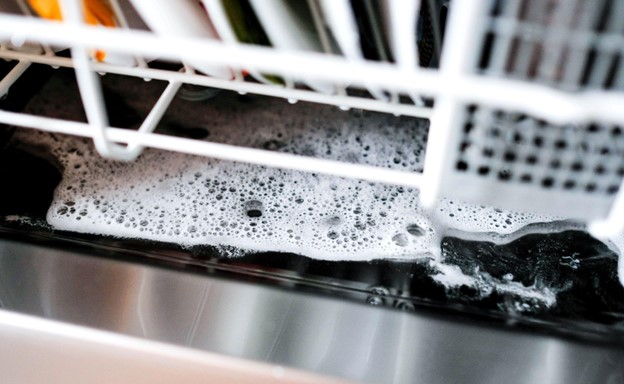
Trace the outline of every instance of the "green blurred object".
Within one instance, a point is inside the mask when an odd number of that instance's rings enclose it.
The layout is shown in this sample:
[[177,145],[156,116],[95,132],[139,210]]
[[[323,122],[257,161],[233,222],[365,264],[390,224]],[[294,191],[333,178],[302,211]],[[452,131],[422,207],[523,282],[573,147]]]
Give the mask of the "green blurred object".
[[[236,36],[241,43],[251,44],[269,47],[271,46],[269,39],[255,14],[250,4],[247,0],[227,0],[222,2],[225,11]],[[261,74],[267,79],[277,84],[284,85],[285,83],[281,77],[274,75]]]

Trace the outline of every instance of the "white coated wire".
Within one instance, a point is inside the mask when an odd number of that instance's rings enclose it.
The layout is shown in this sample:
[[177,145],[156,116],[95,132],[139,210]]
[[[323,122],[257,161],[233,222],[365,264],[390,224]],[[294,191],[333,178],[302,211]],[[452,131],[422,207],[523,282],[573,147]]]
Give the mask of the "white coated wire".
[[[25,20],[19,17],[2,15],[0,19],[0,39],[11,37],[16,29],[27,39],[58,45],[92,47],[96,41],[99,49],[177,60],[206,61],[207,56],[216,64],[246,67],[269,73],[282,73],[297,77],[304,77],[351,84],[361,86],[376,85],[402,93],[417,92],[430,96],[447,95],[463,100],[495,107],[523,111],[556,123],[579,122],[592,120],[617,123],[624,120],[624,96],[622,92],[589,90],[584,92],[568,93],[540,84],[506,78],[487,77],[472,73],[454,76],[430,69],[403,70],[392,64],[366,61],[350,61],[338,56],[325,55],[321,53],[276,51],[266,47],[238,45],[230,46],[219,42],[196,39],[155,36],[150,33],[141,31],[124,31],[85,26],[66,25],[33,19]],[[257,93],[297,100],[306,100],[349,107],[352,97],[343,97],[336,95],[324,95],[296,89],[285,90],[277,86],[222,80],[203,76],[182,75],[169,71],[167,76],[153,77],[171,81],[179,81],[240,91]],[[108,64],[92,64],[92,70],[149,78],[156,72],[148,68],[132,67],[121,67]],[[377,109],[392,113],[428,117],[430,108],[404,104],[385,103],[386,107]],[[0,50],[0,58],[32,58],[34,62],[47,62],[46,56],[40,56],[40,60],[34,60],[32,55]]]
[[[257,149],[169,136],[155,133],[145,134],[135,131],[116,128],[107,128],[107,135],[112,142],[126,143],[130,146],[142,146],[175,151],[195,155],[207,156],[232,161],[238,161],[272,167],[333,175],[375,182],[402,185],[419,188],[424,187],[422,174],[388,169],[373,166],[349,163]],[[8,124],[37,129],[44,131],[62,133],[85,137],[91,137],[89,124],[4,111],[0,110],[0,120]]]

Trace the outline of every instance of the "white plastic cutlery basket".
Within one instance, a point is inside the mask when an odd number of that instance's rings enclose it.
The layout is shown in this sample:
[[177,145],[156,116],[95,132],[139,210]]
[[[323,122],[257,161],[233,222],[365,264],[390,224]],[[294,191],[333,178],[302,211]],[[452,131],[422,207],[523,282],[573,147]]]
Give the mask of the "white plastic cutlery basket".
[[[64,22],[50,21],[34,16],[26,0],[1,0],[15,2],[16,13],[0,8],[0,58],[16,62],[11,72],[0,80],[0,95],[9,92],[12,85],[33,63],[74,68],[88,122],[82,123],[0,110],[0,123],[90,137],[103,157],[129,161],[139,156],[144,146],[251,163],[417,187],[424,205],[433,207],[440,197],[565,217],[586,222],[596,236],[611,236],[624,230],[624,126],[624,0],[457,0],[450,2],[419,0],[379,0],[390,27],[394,59],[371,60],[348,48],[354,37],[341,28],[354,20],[342,20],[348,1],[307,1],[320,40],[299,50],[273,40],[273,45],[256,45],[234,40],[228,26],[214,21],[215,33],[153,27],[145,10],[140,14],[150,28],[133,28],[128,9],[142,11],[146,1],[109,1],[119,21],[119,28],[86,25],[79,0],[60,0]],[[415,173],[227,145],[152,133],[171,102],[183,84],[189,84],[304,101],[328,104],[344,109],[355,108],[430,119],[424,171]],[[106,73],[168,81],[167,88],[137,131],[110,127],[97,75]],[[425,5],[435,20],[431,41],[424,41],[425,26],[420,11]],[[149,65],[149,58],[185,63],[181,70],[162,69]],[[199,1],[162,1],[150,3],[152,13],[172,2],[196,6]],[[94,61],[93,50],[104,50],[108,56],[122,60]],[[203,2],[208,15],[219,10],[220,0]],[[426,43],[433,45],[433,60],[424,64]],[[440,21],[440,10],[449,10],[445,21]],[[54,53],[69,48],[71,56]]]

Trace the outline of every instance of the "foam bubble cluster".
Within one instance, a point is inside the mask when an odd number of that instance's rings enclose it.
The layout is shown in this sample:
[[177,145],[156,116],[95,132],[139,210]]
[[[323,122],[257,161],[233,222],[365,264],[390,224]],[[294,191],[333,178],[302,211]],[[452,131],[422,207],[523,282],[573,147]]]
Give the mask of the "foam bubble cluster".
[[545,223],[561,219],[553,216],[547,216],[530,213],[522,213],[500,209],[489,206],[480,206],[458,202],[453,200],[443,199],[438,204],[436,216],[440,226],[459,230],[467,232],[480,233],[495,233],[503,235],[511,234],[531,224],[538,223]]
[[[125,163],[105,160],[96,153],[88,140],[30,131],[16,133],[21,141],[48,147],[58,160],[64,171],[46,220],[55,228],[71,231],[178,243],[187,246],[202,244],[224,245],[251,250],[294,252],[319,259],[338,260],[368,260],[378,258],[407,259],[438,256],[441,236],[447,227],[474,232],[511,233],[535,221],[545,222],[551,218],[522,215],[445,200],[435,212],[427,212],[419,205],[418,191],[400,186],[386,185],[294,171],[288,171],[149,149],[135,162]],[[193,103],[178,105],[169,117],[170,122],[180,115],[195,114],[198,118],[196,129],[205,130],[209,140],[213,141],[417,172],[422,170],[427,133],[427,122],[420,120],[358,111],[346,112],[315,105],[290,105],[280,100],[262,99],[262,104],[223,103],[201,115],[191,110]]]
[[287,172],[237,163],[231,163],[148,150],[141,159],[131,165],[101,161],[93,154],[86,155],[81,163],[69,162],[65,169],[72,169],[59,186],[47,220],[55,227],[70,231],[99,233],[122,237],[132,237],[172,242],[188,245],[202,244],[229,245],[246,249],[294,252],[324,259],[365,259],[389,257],[407,257],[427,251],[434,233],[417,204],[417,192],[399,187],[368,184],[361,182],[308,174]]

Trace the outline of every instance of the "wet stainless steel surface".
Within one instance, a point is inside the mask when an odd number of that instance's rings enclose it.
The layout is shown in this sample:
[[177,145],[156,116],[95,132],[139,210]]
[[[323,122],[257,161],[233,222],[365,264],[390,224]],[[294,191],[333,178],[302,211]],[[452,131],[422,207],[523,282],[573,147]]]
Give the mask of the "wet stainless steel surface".
[[327,297],[308,295],[295,291],[130,263],[20,242],[0,240],[0,301],[4,309],[162,342],[239,357],[278,364],[338,377],[367,382],[424,383],[536,383],[624,383],[624,349],[571,341],[547,336],[432,317],[417,313],[405,313]]

